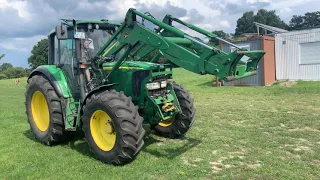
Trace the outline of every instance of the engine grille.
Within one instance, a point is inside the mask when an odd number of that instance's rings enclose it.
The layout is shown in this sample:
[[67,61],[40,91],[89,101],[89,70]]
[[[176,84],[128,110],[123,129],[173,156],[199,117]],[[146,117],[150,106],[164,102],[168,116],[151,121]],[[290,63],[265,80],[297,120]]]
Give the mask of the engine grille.
[[148,76],[149,76],[150,72],[150,71],[145,70],[143,71],[139,71],[133,72],[132,83],[133,87],[132,85],[133,90],[132,88],[133,94],[135,96],[139,96],[141,91],[141,84],[144,79]]

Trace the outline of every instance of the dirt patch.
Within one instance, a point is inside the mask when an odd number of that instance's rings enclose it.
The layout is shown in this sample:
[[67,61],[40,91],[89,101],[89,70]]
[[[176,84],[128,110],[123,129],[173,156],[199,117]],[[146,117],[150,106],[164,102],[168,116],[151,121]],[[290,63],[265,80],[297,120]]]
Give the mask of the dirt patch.
[[246,157],[244,156],[238,156],[239,159],[244,159]]
[[[210,165],[212,165],[212,171],[213,173],[217,173],[225,169],[228,169],[237,166],[243,166],[244,164],[242,161],[246,156],[248,152],[249,151],[243,148],[239,148],[241,149],[238,151],[229,152],[228,155],[229,156],[225,156],[221,157],[215,161],[209,162]],[[231,159],[234,161],[236,161],[235,164],[227,164],[226,162]],[[215,154],[219,151],[217,150],[215,150],[211,153]]]
[[282,128],[286,127],[286,125],[282,123],[280,123],[280,127],[284,127]]
[[288,151],[287,150],[286,154],[288,157],[297,159],[301,158],[301,156],[297,154],[294,154]]
[[198,158],[196,158],[191,161],[195,162],[200,162],[204,159]]
[[218,152],[218,150],[214,150],[213,149],[212,154],[217,154]]
[[316,107],[311,105],[307,105],[309,106],[306,106],[306,108],[315,110],[320,112],[320,107]]
[[306,146],[298,146],[292,150],[299,151],[309,151],[312,149],[310,147]]
[[215,166],[212,166],[213,172],[216,173],[217,173],[223,169]]
[[318,159],[312,161],[316,164],[320,164],[320,160]]
[[266,154],[267,155],[273,153],[271,151],[267,151]]
[[211,167],[213,171],[211,172],[215,173],[219,173],[218,172],[223,170],[223,166],[224,167],[226,166],[220,162],[212,161],[214,162],[209,162],[210,165],[214,165]]
[[196,166],[198,165],[190,163],[189,160],[184,157],[182,157],[183,163],[186,165],[194,167],[198,167]]
[[255,164],[247,164],[247,168],[248,167],[252,169],[255,169],[261,166],[261,164],[257,163]]
[[309,141],[308,140],[303,138],[299,138],[299,141],[302,142],[309,143]]
[[293,81],[285,81],[287,82],[282,82],[278,85],[285,87],[291,87],[297,84],[297,82]]
[[221,163],[225,160],[229,158],[226,157],[221,157],[218,161],[218,163]]
[[242,149],[239,151],[230,152],[227,154],[232,155],[245,155],[243,156],[247,155],[248,151],[244,149]]
[[158,146],[161,146],[165,144],[162,142],[157,143]]
[[287,111],[288,114],[301,114],[301,113],[293,111]]
[[180,158],[182,159],[184,164],[189,166],[196,167],[199,165],[195,164],[204,160],[201,158],[188,159],[184,157]]
[[226,166],[224,167],[228,169],[229,168],[234,167],[234,165],[227,164],[223,166]]
[[320,132],[320,130],[316,129],[306,126],[306,127],[297,128],[293,129],[292,129],[287,130],[291,132],[296,131],[309,131],[316,132]]
[[228,123],[231,125],[243,127],[247,127],[245,126],[246,122],[245,124],[246,120],[239,121],[233,120],[232,120]]

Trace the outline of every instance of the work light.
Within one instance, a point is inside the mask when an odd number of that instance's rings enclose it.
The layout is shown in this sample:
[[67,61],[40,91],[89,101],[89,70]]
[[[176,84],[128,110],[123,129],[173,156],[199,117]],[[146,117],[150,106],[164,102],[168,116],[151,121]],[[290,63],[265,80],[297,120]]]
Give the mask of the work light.
[[154,82],[152,83],[148,83],[146,84],[146,88],[150,90],[160,89],[160,83],[158,82]]

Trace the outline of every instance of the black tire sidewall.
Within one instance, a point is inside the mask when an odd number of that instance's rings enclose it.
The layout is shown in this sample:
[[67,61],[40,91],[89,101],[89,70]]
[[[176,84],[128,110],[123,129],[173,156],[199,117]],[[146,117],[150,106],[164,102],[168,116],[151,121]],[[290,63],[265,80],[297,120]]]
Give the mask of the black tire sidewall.
[[163,126],[159,125],[159,124],[154,127],[156,131],[163,135],[167,137],[173,137],[172,134],[173,134],[175,129],[177,128],[179,127],[177,127],[180,120],[178,117],[179,115],[178,113],[174,118],[173,122],[168,126]]

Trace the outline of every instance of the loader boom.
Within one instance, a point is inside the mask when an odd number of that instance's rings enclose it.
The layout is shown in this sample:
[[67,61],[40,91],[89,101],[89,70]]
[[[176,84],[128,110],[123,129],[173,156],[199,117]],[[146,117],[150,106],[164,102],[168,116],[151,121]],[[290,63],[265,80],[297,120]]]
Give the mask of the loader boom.
[[[221,79],[228,81],[244,78],[250,76],[255,75],[257,70],[257,65],[265,53],[264,51],[249,51],[243,50],[233,44],[218,37],[214,34],[198,27],[168,15],[161,22],[149,15],[144,14],[136,10],[131,8],[127,13],[123,23],[113,35],[97,53],[97,56],[109,57],[116,54],[126,48],[125,57],[121,57],[113,68],[115,69],[119,67],[123,61],[127,60],[134,61],[143,61],[155,62],[161,57],[165,58],[175,65],[198,74],[209,74],[217,76]],[[230,44],[239,49],[229,54],[207,44],[200,39],[192,36],[171,25],[173,21],[177,22],[209,38],[216,38]],[[137,21],[137,15],[159,27],[153,31]],[[151,53],[153,53],[153,58],[148,58]]]

